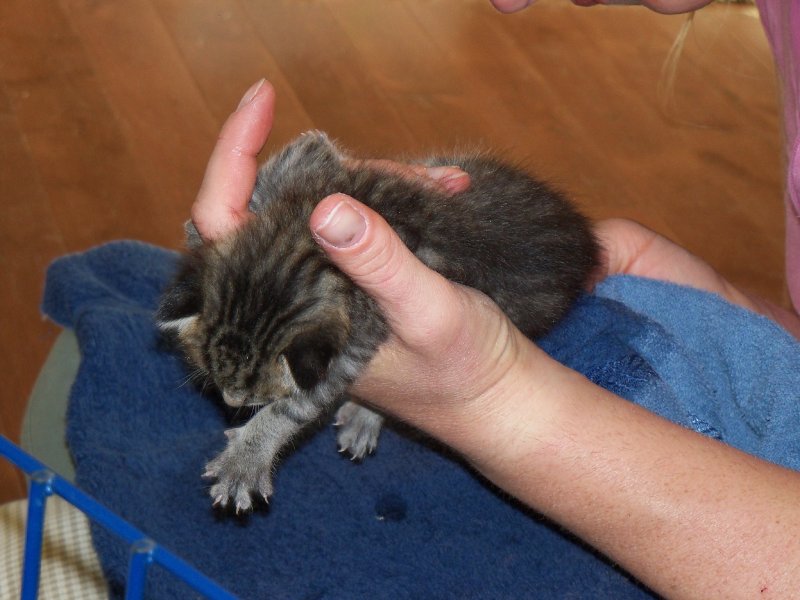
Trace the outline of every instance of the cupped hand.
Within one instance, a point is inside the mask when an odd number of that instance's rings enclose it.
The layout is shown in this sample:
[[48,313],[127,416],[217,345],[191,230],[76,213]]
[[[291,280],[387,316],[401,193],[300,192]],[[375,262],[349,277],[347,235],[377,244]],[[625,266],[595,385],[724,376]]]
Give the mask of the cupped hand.
[[352,390],[354,394],[456,446],[458,436],[469,430],[490,410],[496,410],[526,382],[534,368],[536,350],[489,298],[475,290],[455,284],[425,266],[412,254],[382,217],[361,203],[343,194],[335,194],[326,198],[317,206],[310,219],[310,226],[316,238],[331,260],[359,286],[378,302],[390,325],[391,335]]
[[[321,201],[309,221],[313,233],[335,264],[380,302],[394,332],[354,390],[359,396],[375,401],[380,407],[430,430],[438,424],[451,426],[458,420],[442,416],[449,414],[467,415],[464,406],[497,393],[514,378],[508,374],[520,365],[521,347],[530,344],[487,297],[473,290],[453,284],[418,261],[381,217],[356,200],[338,194]],[[226,120],[210,159],[200,191],[192,208],[192,220],[204,241],[213,242],[235,231],[251,217],[248,207],[257,172],[257,156],[270,134],[274,116],[275,92],[268,82],[261,80],[248,90],[234,113]],[[350,167],[368,166],[404,175],[452,194],[469,187],[469,176],[456,167],[427,167],[386,161],[350,159]]]

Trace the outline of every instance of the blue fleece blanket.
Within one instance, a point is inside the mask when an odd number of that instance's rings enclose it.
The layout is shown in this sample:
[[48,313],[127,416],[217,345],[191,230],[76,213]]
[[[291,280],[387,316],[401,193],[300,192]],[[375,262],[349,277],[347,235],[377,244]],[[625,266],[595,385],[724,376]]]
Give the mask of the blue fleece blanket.
[[[337,454],[333,427],[324,425],[284,459],[276,478],[276,493],[269,507],[243,519],[219,516],[212,509],[201,474],[205,463],[225,446],[226,412],[188,383],[182,361],[162,346],[152,320],[157,300],[175,266],[176,254],[137,242],[117,242],[55,261],[48,273],[43,310],[58,323],[76,330],[82,353],[81,367],[72,391],[68,420],[68,441],[75,460],[78,485],[242,598],[642,598],[651,594],[585,546],[494,489],[451,454],[398,426],[385,431],[376,454],[357,465]],[[549,353],[601,385],[672,420],[774,462],[800,470],[800,346],[777,326],[708,294],[648,280],[617,276],[603,283],[595,295],[584,297],[561,325],[540,343]],[[106,574],[117,592],[125,578],[128,551],[97,527],[93,537]],[[148,597],[171,599],[193,596],[183,585],[155,568],[148,582]]]

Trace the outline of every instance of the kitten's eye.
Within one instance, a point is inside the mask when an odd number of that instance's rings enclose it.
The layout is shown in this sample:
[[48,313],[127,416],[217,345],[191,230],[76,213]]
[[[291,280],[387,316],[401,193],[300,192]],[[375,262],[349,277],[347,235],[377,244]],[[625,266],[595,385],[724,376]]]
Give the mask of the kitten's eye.
[[305,390],[310,390],[320,383],[327,375],[330,362],[337,351],[328,337],[317,332],[297,336],[290,346],[283,354],[293,378],[298,386]]

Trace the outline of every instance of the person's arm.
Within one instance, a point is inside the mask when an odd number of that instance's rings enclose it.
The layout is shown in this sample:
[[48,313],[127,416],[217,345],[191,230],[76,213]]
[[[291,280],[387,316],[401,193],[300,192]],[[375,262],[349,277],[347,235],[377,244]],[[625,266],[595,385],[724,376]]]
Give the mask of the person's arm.
[[[791,597],[800,587],[800,474],[769,464],[670,423],[590,383],[585,378],[550,359],[516,329],[490,300],[476,291],[454,285],[418,262],[381,218],[355,200],[336,195],[320,202],[309,225],[332,260],[380,303],[394,332],[353,390],[375,406],[413,424],[454,447],[497,485],[588,541],[656,591],[668,597]],[[255,156],[271,126],[273,94],[261,85],[254,98],[230,117],[209,163],[203,187],[191,214],[203,239],[214,240],[234,230],[247,216],[247,204],[255,177]],[[346,224],[356,230],[336,230]]]
[[350,198],[335,196],[325,199],[312,216],[310,225],[333,261],[378,301],[392,324],[393,338],[381,351],[356,386],[356,395],[424,430],[456,449],[495,484],[584,539],[660,594],[672,598],[790,598],[800,590],[800,473],[778,467],[667,421],[599,387],[555,361],[525,338],[480,293],[450,284],[418,262],[379,216]]
[[[800,474],[765,462],[665,420],[598,387],[553,363],[545,368],[546,356],[531,357],[536,366],[527,370],[528,380],[509,392],[494,418],[476,426],[477,433],[486,428],[487,434],[463,436],[450,441],[494,483],[579,536],[663,596],[673,598],[791,598],[800,592]],[[539,386],[530,374],[548,368],[549,385]]]

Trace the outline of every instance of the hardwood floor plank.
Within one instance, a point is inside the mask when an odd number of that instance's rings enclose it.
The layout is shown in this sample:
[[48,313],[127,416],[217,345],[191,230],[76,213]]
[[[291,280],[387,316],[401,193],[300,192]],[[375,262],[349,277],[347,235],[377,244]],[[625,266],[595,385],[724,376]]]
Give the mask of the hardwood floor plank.
[[201,0],[153,0],[154,5],[202,95],[216,122],[221,125],[238,103],[242,94],[254,82],[265,76],[276,89],[278,100],[278,113],[265,153],[284,145],[301,132],[313,128],[314,125],[284,74],[282,69],[263,44],[257,32],[258,24],[253,22],[237,0],[221,0],[212,4]]
[[101,95],[114,111],[108,119],[118,128],[130,157],[127,162],[142,175],[136,178],[140,186],[144,184],[148,193],[143,193],[138,208],[143,214],[136,221],[146,223],[149,231],[142,239],[175,246],[181,242],[181,227],[200,182],[206,161],[217,135],[218,127],[171,37],[151,4],[143,1],[123,3],[82,0],[61,0],[60,5],[80,38],[96,75]]
[[[775,86],[770,65],[752,58],[769,56],[765,38],[745,12],[713,7],[700,12],[679,64],[679,77],[672,94],[684,121],[666,118],[659,105],[658,91],[662,63],[685,16],[667,18],[643,10],[606,7],[588,11],[547,2],[514,17],[490,14],[475,6],[472,19],[452,28],[439,27],[444,19],[454,20],[446,4],[409,2],[424,27],[435,32],[464,72],[473,73],[475,79],[492,82],[500,102],[510,109],[517,128],[508,139],[498,131],[493,135],[499,146],[532,165],[546,177],[573,193],[594,216],[627,215],[666,233],[703,256],[733,280],[779,302],[783,297],[783,275],[780,267],[764,270],[759,265],[782,265],[782,213],[776,115],[774,109]],[[709,244],[708,225],[745,235],[757,228],[759,239],[758,260],[747,260],[752,249]],[[758,222],[742,223],[741,216],[753,198],[761,198]],[[719,21],[734,35],[719,37],[714,29]],[[730,149],[745,143],[753,148],[736,156]],[[709,56],[709,39],[718,41]]]
[[[140,237],[147,240],[154,229],[158,231],[158,220],[146,201],[150,194],[142,181],[109,102],[78,37],[71,29],[59,8],[38,3],[31,6],[15,0],[27,20],[14,21],[16,29],[25,31],[8,50],[13,56],[34,56],[40,47],[47,47],[51,39],[57,39],[62,55],[42,61],[31,59],[28,73],[18,69],[7,76],[6,86],[14,112],[39,172],[55,218],[68,250],[73,251],[116,237]],[[49,24],[42,29],[32,25],[40,21]]]
[[413,143],[414,138],[395,109],[386,102],[384,95],[352,40],[342,28],[335,16],[339,3],[294,2],[290,0],[277,0],[266,3],[258,0],[243,0],[242,4],[262,43],[281,66],[282,70],[316,127],[324,130],[359,153],[390,155],[407,148]]
[[[0,343],[4,364],[2,385],[0,389],[0,433],[19,443],[21,423],[37,366],[42,364],[58,331],[57,326],[43,320],[39,310],[39,304],[46,266],[51,258],[64,252],[64,244],[51,213],[47,198],[14,114],[11,110],[4,84],[0,83],[0,188],[3,192],[3,207],[0,231]],[[0,503],[23,496],[25,489],[22,476],[0,460]]]
[[[0,459],[0,504],[25,497],[27,492],[27,488],[24,477],[13,467],[8,463]],[[0,432],[5,428],[5,424],[0,420]]]
[[[412,133],[413,141],[401,150],[414,156],[432,149],[450,150],[454,147],[481,147],[496,148],[498,138],[509,137],[516,128],[508,108],[499,97],[491,77],[476,76],[463,61],[458,47],[449,47],[434,33],[421,26],[415,12],[420,3],[365,4],[352,1],[339,3],[335,12],[336,18],[358,52],[369,85],[381,91],[381,97]],[[475,11],[484,12],[473,3],[467,3],[447,16],[448,30],[460,30]]]

